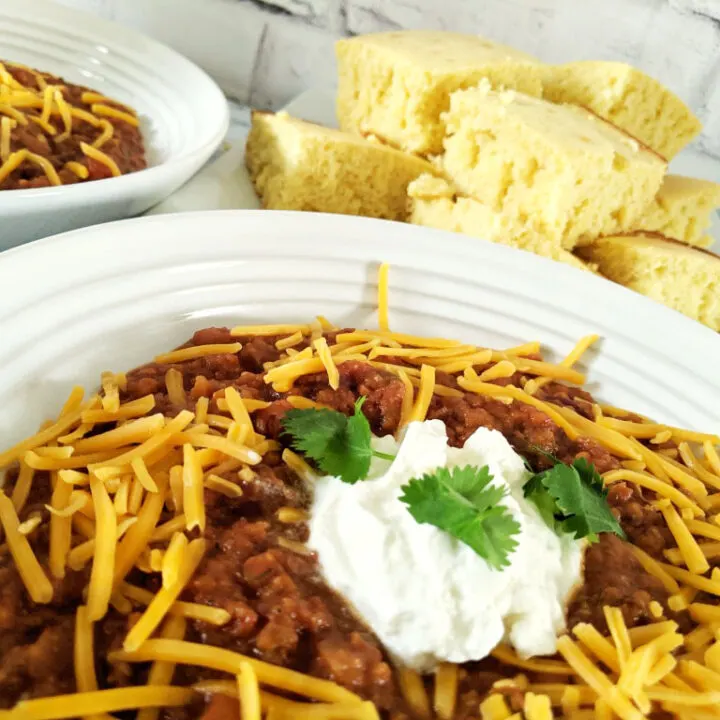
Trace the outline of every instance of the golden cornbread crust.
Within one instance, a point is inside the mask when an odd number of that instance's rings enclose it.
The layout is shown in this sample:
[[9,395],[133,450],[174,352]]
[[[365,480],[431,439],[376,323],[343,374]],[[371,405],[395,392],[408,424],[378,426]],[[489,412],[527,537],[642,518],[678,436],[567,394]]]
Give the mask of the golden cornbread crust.
[[594,273],[594,268],[547,238],[533,231],[531,227],[513,223],[506,215],[494,211],[476,199],[457,194],[446,180],[428,175],[423,175],[409,185],[408,191],[410,206],[409,223],[460,233],[524,250]]
[[338,121],[342,129],[360,134],[373,133],[398,148],[421,154],[441,153],[444,130],[441,114],[448,108],[450,94],[456,90],[474,86],[484,77],[494,86],[514,89],[535,96],[541,96],[542,65],[532,57],[514,49],[476,36],[458,33],[425,31],[406,31],[365,35],[338,41],[336,45],[339,78],[337,102]]
[[597,264],[601,273],[612,280],[649,297],[702,323],[716,331],[720,331],[720,257],[702,249],[690,247],[682,243],[651,233],[636,233],[597,238],[592,244],[579,250],[581,257]]
[[543,78],[544,97],[556,103],[570,103],[583,106],[627,132],[669,160],[698,135],[702,128],[700,121],[678,97],[660,83],[639,70],[623,63],[603,61],[582,61],[553,66],[546,66]]
[[445,153],[437,159],[437,164],[461,193],[479,200],[491,210],[505,215],[513,226],[529,226],[533,232],[568,250],[600,234],[610,234],[639,217],[658,192],[667,163],[623,132],[583,109],[572,105],[559,105],[519,93],[493,90],[488,83],[481,82],[478,87],[452,93],[446,119]]
[[370,140],[293,118],[284,113],[277,114],[254,112],[246,147],[246,163],[254,186],[264,208],[314,211],[358,215],[395,220],[405,220],[407,213],[407,187],[409,182],[424,173],[434,172],[432,166],[424,160]]

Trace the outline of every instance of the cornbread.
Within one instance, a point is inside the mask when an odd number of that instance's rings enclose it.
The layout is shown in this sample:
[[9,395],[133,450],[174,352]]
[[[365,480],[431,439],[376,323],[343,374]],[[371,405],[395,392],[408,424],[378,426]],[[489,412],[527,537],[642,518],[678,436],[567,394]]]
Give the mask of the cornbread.
[[664,157],[669,160],[699,134],[702,128],[700,121],[680,99],[660,83],[639,70],[623,63],[602,61],[583,61],[554,66],[547,66],[544,78],[544,97],[554,102],[582,105],[625,131]]
[[340,40],[336,45],[339,79],[337,106],[338,121],[342,129],[362,134],[371,133],[398,147],[421,154],[441,152],[444,128],[441,115],[448,107],[450,93],[458,89],[472,87],[485,77],[493,86],[512,88],[531,95],[540,96],[542,67],[536,59],[514,49],[476,36],[458,33],[426,31],[405,31],[373,34]]
[[598,264],[600,272],[610,279],[666,305],[706,325],[716,331],[720,331],[720,258],[712,253],[652,234],[610,236],[598,239],[580,250],[581,257]]
[[614,232],[639,217],[659,190],[666,167],[664,161],[619,130],[581,108],[570,105],[560,105],[512,91],[496,91],[484,80],[478,87],[453,93],[446,119],[445,153],[437,158],[437,163],[461,194],[476,198],[493,210],[506,216],[512,224],[529,225],[536,232],[570,250],[585,238]]
[[290,117],[285,113],[277,114],[254,112],[246,149],[246,161],[254,187],[265,208],[316,211],[366,216],[396,220],[405,219],[407,212],[406,185],[420,174],[433,171],[432,167],[424,160],[379,143]]
[[629,231],[642,230],[656,232],[668,237],[694,246],[705,247],[713,242],[713,238],[706,234],[711,224],[711,214],[720,204],[720,184],[705,180],[675,175],[666,175],[655,198],[639,219],[622,229]]
[[568,251],[532,230],[528,225],[521,225],[505,215],[493,210],[476,199],[457,195],[451,185],[443,179],[429,175],[423,175],[408,186],[410,208],[409,223],[456,232],[529,251],[585,270],[594,270],[590,266]]

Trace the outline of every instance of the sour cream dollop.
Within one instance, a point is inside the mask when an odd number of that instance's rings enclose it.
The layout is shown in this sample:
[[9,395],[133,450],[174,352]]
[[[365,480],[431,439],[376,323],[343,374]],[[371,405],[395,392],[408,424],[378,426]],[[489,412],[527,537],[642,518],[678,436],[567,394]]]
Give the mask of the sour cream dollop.
[[[522,488],[530,476],[521,458],[498,431],[479,428],[460,449],[449,447],[444,423],[437,420],[409,424],[400,445],[391,437],[373,438],[373,448],[397,456],[394,461],[374,459],[367,479],[351,485],[335,477],[322,477],[317,480],[311,512],[309,544],[317,553],[326,582],[347,599],[397,661],[420,671],[429,671],[442,661],[460,663],[484,658],[503,640],[510,642],[523,657],[555,653],[557,635],[565,628],[566,600],[582,574],[582,544],[566,536],[561,538],[546,525],[533,504],[524,498]],[[495,484],[509,489],[503,502],[521,526],[517,547],[510,556],[510,566],[501,571],[494,570],[472,549],[436,527],[416,522],[399,498],[403,484],[441,467],[467,466],[489,466]]]

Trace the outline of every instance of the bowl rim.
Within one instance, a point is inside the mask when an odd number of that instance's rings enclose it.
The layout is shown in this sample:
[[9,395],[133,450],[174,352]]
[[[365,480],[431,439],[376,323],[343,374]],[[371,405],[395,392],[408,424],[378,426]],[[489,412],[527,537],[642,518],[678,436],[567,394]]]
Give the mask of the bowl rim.
[[[367,244],[375,247],[388,233],[397,239],[396,246],[382,250],[389,256],[403,255],[409,245],[416,247],[421,258],[441,249],[449,259],[446,264],[450,275],[465,276],[465,271],[456,270],[460,266],[487,260],[512,268],[515,273],[524,277],[532,277],[542,270],[555,275],[562,283],[563,294],[573,292],[583,306],[589,295],[603,292],[605,301],[591,312],[596,315],[608,316],[614,311],[626,311],[626,303],[631,303],[648,315],[640,333],[640,342],[658,346],[667,346],[667,333],[675,331],[692,336],[693,350],[712,351],[707,353],[693,353],[693,369],[706,381],[715,375],[715,358],[712,353],[720,350],[720,334],[699,322],[650,298],[598,275],[508,245],[480,240],[468,242],[469,237],[450,231],[374,218],[320,212],[237,208],[201,210],[125,218],[61,232],[10,248],[0,253],[0,280],[10,264],[25,262],[24,255],[36,255],[46,249],[57,254],[65,245],[71,253],[78,246],[91,242],[103,230],[111,233],[124,232],[134,235],[133,230],[181,224],[186,228],[194,225],[204,226],[217,222],[234,228],[236,224],[260,237],[276,234],[276,227],[289,228],[298,235],[311,231],[339,237],[343,230],[362,231],[369,239]],[[153,253],[164,252],[174,244],[163,237],[153,249]],[[355,259],[365,255],[365,251],[350,248],[339,252]],[[416,267],[416,258],[404,256],[408,267]],[[566,309],[572,315],[578,308]],[[685,368],[690,363],[680,362]]]
[[[39,17],[48,17],[51,13],[77,23],[78,28],[89,22],[108,36],[102,42],[122,48],[126,39],[160,53],[196,75],[197,79],[205,83],[208,91],[215,96],[221,116],[214,134],[200,145],[194,146],[149,167],[115,177],[57,186],[0,190],[0,206],[9,201],[15,204],[25,198],[29,199],[41,197],[49,200],[68,199],[78,199],[81,194],[86,198],[109,191],[124,192],[141,178],[143,182],[150,183],[172,167],[192,161],[207,154],[219,146],[226,135],[230,124],[230,109],[225,95],[217,83],[208,73],[187,57],[164,43],[132,28],[105,18],[88,11],[66,6],[50,0],[33,0],[33,9]],[[5,0],[0,6],[0,17],[19,18],[27,11],[27,0]],[[218,113],[211,113],[215,118]]]
[[[262,283],[268,271],[272,280],[294,279],[293,261],[298,260],[321,285],[345,281],[334,275],[338,265],[349,271],[350,289],[362,286],[362,297],[352,294],[352,305],[375,313],[376,268],[382,262],[390,264],[396,312],[435,316],[431,301],[461,303],[461,325],[503,332],[503,317],[525,328],[517,342],[537,339],[557,355],[563,342],[572,348],[580,337],[594,332],[613,347],[599,350],[604,366],[591,378],[599,398],[676,425],[708,432],[720,432],[720,385],[716,380],[720,334],[642,295],[600,277],[512,247],[469,238],[451,232],[377,219],[306,212],[258,210],[211,210],[139,217],[86,227],[52,236],[0,253],[0,327],[7,325],[8,347],[0,350],[4,372],[15,373],[18,383],[26,369],[19,358],[35,349],[26,342],[19,357],[12,337],[31,338],[23,330],[31,316],[69,318],[55,302],[84,293],[87,279],[118,307],[153,297],[152,310],[167,323],[159,296],[185,297],[170,319],[206,321],[203,302],[190,302],[188,295],[214,287],[217,267],[222,289],[247,279],[248,266],[262,269],[248,281]],[[85,322],[88,303],[71,304],[74,321]],[[604,376],[610,376],[618,392],[633,395],[624,400],[605,391]],[[107,262],[117,247],[124,249],[116,262]],[[621,379],[640,379],[641,391]],[[446,307],[439,316],[454,322]],[[479,313],[483,324],[475,326],[474,311]],[[28,272],[40,281],[27,284]],[[322,296],[329,304],[335,300],[327,293]],[[290,295],[281,301],[293,308]],[[660,405],[654,390],[662,388]],[[459,327],[455,338],[466,338]],[[253,294],[251,304],[261,301]],[[235,322],[224,316],[223,324]]]

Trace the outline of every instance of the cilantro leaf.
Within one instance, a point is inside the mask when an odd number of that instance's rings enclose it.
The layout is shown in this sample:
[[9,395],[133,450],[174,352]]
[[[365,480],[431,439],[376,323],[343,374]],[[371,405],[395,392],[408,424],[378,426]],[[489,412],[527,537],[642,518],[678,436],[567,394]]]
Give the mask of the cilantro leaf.
[[509,565],[509,556],[517,546],[515,538],[520,532],[520,526],[506,507],[498,504],[507,492],[504,488],[490,485],[493,478],[487,466],[481,468],[467,466],[450,470],[443,468],[411,480],[402,488],[403,492],[399,499],[408,506],[408,510],[418,523],[432,525],[444,531],[470,547],[493,568],[499,570]]
[[292,438],[291,443],[292,447],[312,459],[324,473],[339,477],[345,482],[354,483],[367,477],[373,455],[392,460],[393,456],[373,451],[371,444],[371,431],[369,423],[361,409],[366,398],[360,397],[355,404],[354,415],[349,417],[337,411],[326,409],[292,409],[286,412],[282,420],[283,432]]
[[590,542],[596,542],[598,533],[611,532],[625,539],[625,534],[616,518],[612,513],[607,501],[607,492],[602,479],[593,465],[584,458],[577,458],[571,466],[558,462],[550,469],[534,476],[524,487],[524,495],[535,504],[546,523],[556,531],[571,534],[577,539],[585,538]]
[[555,500],[546,488],[542,484],[541,474],[537,474],[528,481],[524,488],[524,496],[529,500],[534,503],[543,520],[550,528],[559,533],[560,529],[556,520],[555,515],[557,508]]

